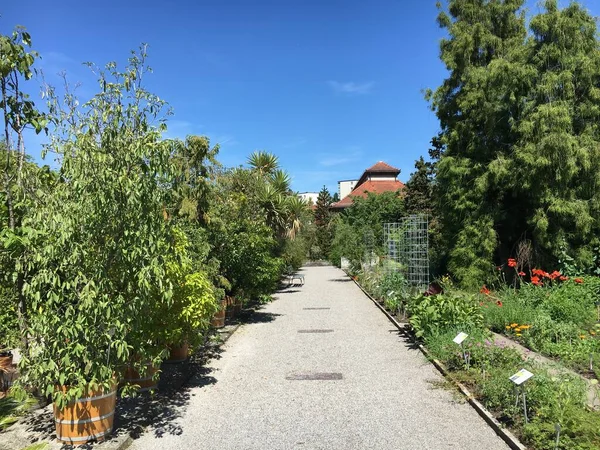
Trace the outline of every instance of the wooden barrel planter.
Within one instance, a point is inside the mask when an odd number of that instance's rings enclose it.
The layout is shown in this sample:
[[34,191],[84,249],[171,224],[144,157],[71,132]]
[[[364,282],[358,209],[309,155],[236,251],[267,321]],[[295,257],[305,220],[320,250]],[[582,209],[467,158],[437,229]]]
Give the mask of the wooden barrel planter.
[[187,342],[179,345],[170,345],[169,347],[170,353],[168,359],[164,361],[167,363],[178,363],[187,360],[189,353],[189,346]]
[[[112,432],[114,419],[116,399],[117,385],[107,392],[101,388],[87,390],[83,397],[70,403],[61,410],[54,404],[54,412],[57,440],[62,443],[79,445],[94,441],[104,441]],[[61,387],[62,391],[66,391],[67,387]]]
[[234,303],[234,315],[238,318],[241,314],[243,306],[243,301],[241,297],[237,297],[239,298],[235,298]]
[[226,311],[226,319],[229,320],[233,320],[235,317],[235,310],[234,306],[235,300],[233,297],[227,296],[225,297]]
[[146,363],[145,365],[147,368],[145,373],[143,377],[135,368],[129,366],[125,371],[124,382],[133,385],[139,385],[139,392],[146,392],[150,390],[157,389],[158,385],[158,376],[154,380],[154,376],[159,369],[151,364],[153,363]]
[[13,357],[12,353],[8,352],[4,352],[0,354],[0,372],[8,372],[12,367]]
[[211,321],[211,323],[212,327],[217,328],[221,328],[225,326],[226,309],[227,309],[226,305],[226,301],[227,300],[223,299],[220,306],[219,310],[215,313]]

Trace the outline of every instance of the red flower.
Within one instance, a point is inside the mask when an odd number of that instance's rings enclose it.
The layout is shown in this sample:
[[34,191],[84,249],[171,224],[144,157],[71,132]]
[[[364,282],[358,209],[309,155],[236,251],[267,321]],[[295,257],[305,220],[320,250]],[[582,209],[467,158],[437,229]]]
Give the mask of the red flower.
[[531,283],[535,285],[542,285],[541,281],[540,283],[540,278],[538,276],[534,276],[532,277],[531,278]]
[[568,277],[564,276],[561,275],[559,278],[560,281],[564,281],[563,282],[568,280]]
[[484,302],[480,302],[479,305],[482,306],[484,305]]
[[548,276],[553,280],[562,276],[560,272],[555,270]]
[[497,306],[502,307],[503,305],[501,301],[499,300],[496,302]]
[[522,277],[526,276],[525,272],[522,271],[517,274],[521,277]]
[[576,278],[575,277],[574,282],[578,284],[581,284],[585,281],[581,278]]
[[511,258],[509,258],[508,261],[508,266],[511,267],[516,267],[517,265],[517,261],[515,259]]
[[480,289],[480,293],[487,295],[491,294],[490,293],[490,291],[484,284],[483,287]]
[[533,269],[532,272],[534,276],[543,276],[543,274],[546,273],[542,270],[538,269]]

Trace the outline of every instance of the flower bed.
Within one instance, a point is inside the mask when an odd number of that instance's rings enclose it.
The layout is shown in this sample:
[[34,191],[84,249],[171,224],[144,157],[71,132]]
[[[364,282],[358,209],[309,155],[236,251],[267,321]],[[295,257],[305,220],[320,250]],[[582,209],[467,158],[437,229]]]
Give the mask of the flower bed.
[[[495,295],[487,287],[477,294],[459,291],[446,282],[444,294],[433,292],[410,296],[405,284],[398,301],[407,310],[410,326],[416,338],[421,340],[433,356],[444,364],[455,378],[467,386],[478,400],[527,445],[534,449],[556,448],[556,424],[561,426],[558,449],[600,449],[600,413],[587,409],[586,402],[587,387],[582,379],[573,374],[558,372],[523,356],[515,349],[494,343],[492,335],[486,325],[495,322],[497,330],[524,342],[535,331],[537,309],[528,310],[529,315],[523,314],[520,307],[529,308],[528,302],[521,302],[519,291],[512,289],[503,291],[501,295]],[[357,281],[378,300],[397,296],[397,291],[388,286],[390,275],[380,268],[375,268],[364,273],[355,274]],[[515,386],[509,378],[523,367],[535,374],[526,384],[527,410],[527,422],[521,404],[517,404]],[[554,286],[562,296],[571,291],[582,294],[586,288],[591,292],[590,284],[563,280],[563,284]],[[556,309],[564,311],[567,317],[589,318],[589,300],[578,305]],[[552,286],[545,287],[524,283],[522,289],[538,289],[535,294],[548,293]],[[461,347],[452,340],[461,330],[469,335]],[[596,340],[577,336],[576,345],[582,345]]]
[[517,282],[520,287],[504,288],[495,293],[485,289],[481,303],[486,325],[493,331],[505,334],[531,349],[556,360],[587,377],[598,378],[600,374],[600,325],[597,321],[600,286],[600,280],[594,277],[570,279],[557,271],[550,273],[535,268],[526,282],[524,272],[519,272]]

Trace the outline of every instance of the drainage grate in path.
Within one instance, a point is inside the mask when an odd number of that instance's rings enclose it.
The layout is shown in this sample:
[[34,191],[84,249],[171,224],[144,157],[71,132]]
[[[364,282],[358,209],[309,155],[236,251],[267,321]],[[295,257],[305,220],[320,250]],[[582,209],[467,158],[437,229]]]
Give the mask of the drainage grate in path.
[[334,331],[333,329],[310,329],[306,330],[298,330],[298,333],[330,333]]
[[340,373],[316,373],[309,372],[305,373],[297,373],[286,376],[286,380],[305,380],[309,381],[326,380],[339,380],[343,379],[342,374]]
[[332,308],[328,307],[305,307],[307,308],[303,308],[303,310],[329,310]]

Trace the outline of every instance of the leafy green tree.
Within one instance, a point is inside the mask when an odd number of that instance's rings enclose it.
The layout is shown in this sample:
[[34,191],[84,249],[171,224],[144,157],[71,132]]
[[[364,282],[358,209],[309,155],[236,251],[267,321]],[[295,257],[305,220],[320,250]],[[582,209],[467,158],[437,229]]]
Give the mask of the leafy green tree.
[[521,115],[514,128],[517,140],[513,153],[514,157],[511,180],[521,211],[522,222],[516,232],[527,230],[537,248],[547,255],[546,263],[555,263],[561,253],[561,246],[565,243],[570,254],[580,266],[592,266],[593,249],[600,241],[600,193],[598,181],[600,170],[600,92],[600,52],[596,19],[580,5],[574,2],[560,11],[556,0],[548,0],[544,2],[545,11],[532,18],[530,25],[532,33],[527,46],[529,66],[535,71]]
[[[127,67],[122,72],[111,62],[99,74],[100,92],[82,106],[69,91],[61,101],[52,89],[48,90],[49,112],[56,126],[48,150],[58,154],[62,163],[59,170],[61,181],[24,222],[23,227],[30,230],[27,260],[33,274],[22,290],[31,304],[28,332],[31,342],[21,361],[21,386],[35,386],[43,395],[52,396],[59,406],[82,395],[87,387],[96,383],[108,388],[112,386],[121,367],[133,361],[142,374],[141,363],[147,361],[159,362],[163,348],[156,344],[160,334],[158,311],[172,303],[173,287],[166,269],[167,261],[175,252],[172,232],[164,207],[170,200],[170,184],[174,175],[169,145],[160,139],[165,127],[162,114],[164,102],[143,88],[142,80],[147,72],[145,46],[137,53],[132,53]],[[64,395],[58,385],[69,386]]]
[[222,274],[231,284],[228,290],[232,294],[255,299],[262,295],[270,293],[276,286],[283,269],[283,263],[277,254],[279,248],[275,231],[269,224],[270,218],[263,209],[264,205],[259,190],[265,181],[264,177],[257,177],[251,170],[239,168],[226,170],[218,174],[210,214],[208,229],[213,256],[219,260]]
[[331,214],[330,208],[332,203],[332,198],[327,188],[324,185],[317,198],[316,206],[314,212],[314,220],[316,228],[316,244],[320,251],[322,257],[328,257],[331,245],[332,233],[330,228]]
[[543,2],[544,11],[530,19],[531,36],[527,37],[521,0],[451,0],[447,12],[439,15],[440,25],[448,30],[449,38],[441,42],[441,57],[450,72],[449,76],[431,97],[442,128],[441,137],[444,153],[436,169],[435,194],[445,241],[449,243],[448,267],[463,284],[476,285],[484,281],[496,263],[501,263],[514,254],[519,241],[526,239],[532,241],[538,265],[555,266],[564,244],[580,266],[591,266],[598,233],[599,202],[596,176],[599,162],[597,88],[600,71],[596,21],[576,2],[560,11],[555,0]]
[[335,220],[332,227],[333,237],[333,242],[330,259],[333,264],[339,265],[341,256],[349,259],[354,269],[358,268],[367,248],[365,241],[369,240],[369,245],[376,254],[383,255],[383,224],[397,222],[406,214],[403,197],[397,192],[386,192],[381,194],[368,193],[365,198],[358,197],[354,199],[352,206],[344,210]]
[[335,192],[332,197],[332,203],[335,203],[340,201],[339,193],[337,192]]
[[219,151],[218,145],[211,148],[209,138],[205,136],[189,136],[183,141],[177,139],[166,142],[171,146],[172,159],[174,166],[175,174],[173,182],[173,204],[171,214],[202,225],[206,223],[209,206],[211,186],[211,179],[219,166],[216,157]]
[[522,0],[449,0],[448,12],[442,11],[438,18],[439,25],[447,31],[449,36],[440,43],[441,57],[450,73],[438,89],[429,96],[441,126],[440,140],[445,152],[437,165],[435,195],[445,242],[448,246],[449,268],[463,284],[477,285],[491,272],[498,242],[498,223],[506,219],[507,210],[502,207],[514,197],[509,181],[511,173],[510,162],[516,137],[512,130],[515,119],[521,112],[523,96],[527,91],[533,72],[524,61],[526,31]]
[[[34,71],[33,65],[38,52],[29,50],[31,46],[31,36],[21,27],[17,27],[10,36],[0,35],[0,108],[3,126],[2,147],[2,199],[3,227],[0,233],[0,257],[3,263],[2,302],[15,303],[9,307],[9,311],[16,311],[19,317],[22,345],[27,347],[27,305],[23,292],[29,272],[24,252],[24,245],[27,241],[26,232],[22,228],[23,219],[34,206],[37,195],[41,193],[39,179],[40,172],[36,166],[27,162],[23,133],[26,128],[32,128],[38,133],[46,129],[47,118],[35,108],[34,104],[22,88],[23,82],[31,79]],[[9,333],[0,345],[0,350],[3,346],[14,345],[14,339],[8,339]]]
[[430,215],[432,211],[433,175],[431,163],[425,161],[423,157],[415,162],[415,170],[406,184],[404,197],[406,210],[408,214],[419,214]]

